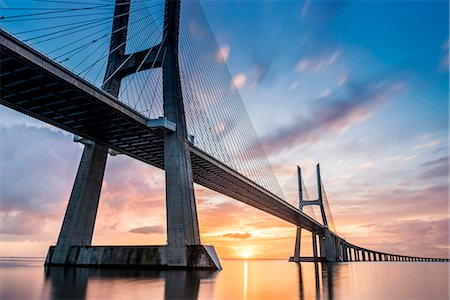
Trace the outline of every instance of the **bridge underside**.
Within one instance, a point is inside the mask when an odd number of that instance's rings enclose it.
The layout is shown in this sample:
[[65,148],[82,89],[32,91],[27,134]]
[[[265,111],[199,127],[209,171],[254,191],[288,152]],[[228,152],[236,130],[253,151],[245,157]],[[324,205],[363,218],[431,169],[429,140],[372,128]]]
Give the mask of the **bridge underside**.
[[[116,151],[127,155],[159,168],[164,169],[164,132],[160,129],[149,128],[147,125],[148,119],[121,103],[117,99],[62,67],[51,60],[2,31],[0,36],[1,46],[0,52],[1,104],[75,134],[94,141]],[[194,182],[271,214],[291,223],[311,231],[322,232],[323,228],[321,224],[279,198],[197,148],[190,146],[191,154]]]

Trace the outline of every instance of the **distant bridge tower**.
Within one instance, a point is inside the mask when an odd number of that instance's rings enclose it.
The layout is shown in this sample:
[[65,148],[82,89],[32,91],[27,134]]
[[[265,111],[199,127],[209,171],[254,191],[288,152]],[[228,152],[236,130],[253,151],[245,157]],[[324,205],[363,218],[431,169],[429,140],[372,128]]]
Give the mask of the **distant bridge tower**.
[[[166,184],[167,232],[167,246],[153,246],[136,248],[135,252],[124,254],[130,247],[111,246],[111,260],[126,256],[145,256],[150,264],[157,266],[180,267],[201,267],[221,269],[220,263],[212,246],[201,246],[193,183],[193,176],[190,153],[188,145],[185,115],[179,69],[178,51],[180,0],[166,0],[163,36],[161,43],[143,51],[126,55],[127,29],[130,10],[130,4],[133,0],[116,0],[110,44],[110,52],[102,88],[113,96],[118,97],[122,78],[133,73],[153,68],[162,68],[163,80],[164,122],[172,125],[164,131],[164,164]],[[96,255],[101,252],[105,256],[105,250],[91,247],[92,238],[108,151],[106,147],[96,142],[81,139],[85,146],[56,247],[50,248],[46,261],[46,265],[82,264],[80,251],[86,251],[86,255]],[[112,260],[111,264],[127,263]],[[72,260],[74,256],[79,257],[77,261]]]
[[[317,236],[319,236],[320,254],[321,259],[325,258],[329,262],[335,262],[337,259],[338,253],[336,253],[336,243],[328,227],[328,223],[323,203],[322,186],[320,171],[320,166],[318,163],[316,169],[317,176],[318,198],[315,200],[303,200],[303,193],[301,169],[298,165],[297,167],[299,206],[299,210],[303,211],[303,207],[310,205],[316,205],[320,207],[321,215],[324,227],[323,233],[311,232],[312,236],[313,256],[313,260],[318,260],[317,241]],[[297,228],[294,255],[291,260],[295,262],[301,262],[301,257],[300,253],[301,247],[301,227],[297,225]]]

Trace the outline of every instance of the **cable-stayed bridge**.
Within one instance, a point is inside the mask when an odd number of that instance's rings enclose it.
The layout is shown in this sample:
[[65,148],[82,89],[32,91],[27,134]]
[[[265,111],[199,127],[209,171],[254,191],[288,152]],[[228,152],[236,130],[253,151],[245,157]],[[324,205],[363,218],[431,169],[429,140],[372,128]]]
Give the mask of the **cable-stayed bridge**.
[[[85,2],[41,0],[36,7],[14,7],[4,10],[1,20],[1,104],[74,134],[76,140],[84,144],[84,150],[57,244],[50,248],[46,261],[48,265],[201,267],[221,269],[214,247],[202,245],[199,232],[193,182],[276,216],[297,226],[297,236],[292,261],[297,261],[422,260],[441,260],[384,253],[356,246],[339,237],[334,227],[330,210],[317,166],[317,198],[309,199],[298,168],[298,196],[293,203],[286,200],[227,68],[224,59],[198,2],[173,0],[95,0]],[[113,154],[122,153],[164,170],[166,175],[167,233],[168,244],[163,246],[92,246],[91,242],[108,153]],[[301,257],[300,250],[302,229],[312,232],[313,257]],[[303,212],[313,205],[320,207],[320,220]]]

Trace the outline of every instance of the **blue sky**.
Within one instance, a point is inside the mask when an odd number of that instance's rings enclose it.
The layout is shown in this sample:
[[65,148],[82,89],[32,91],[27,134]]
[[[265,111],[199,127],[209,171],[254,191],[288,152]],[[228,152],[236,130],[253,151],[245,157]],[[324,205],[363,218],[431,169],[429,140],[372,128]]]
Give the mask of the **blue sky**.
[[[352,242],[371,248],[388,251],[444,256],[448,253],[448,236],[449,229],[448,176],[449,67],[448,62],[449,26],[448,1],[201,1],[205,14],[251,118],[281,184],[291,178],[297,164],[301,165],[307,178],[313,175],[315,163],[320,162],[337,229]],[[2,200],[4,204],[12,199],[27,198],[23,205],[9,206],[14,213],[3,215],[3,239],[16,243],[34,240],[40,252],[56,235],[81,151],[80,147],[70,142],[72,136],[4,108],[0,108],[2,142],[0,167],[13,175],[2,175]],[[202,190],[197,196],[203,236],[212,243],[219,245],[219,253],[233,257],[233,247],[244,242],[260,256],[286,257],[287,253],[271,251],[268,246],[282,244],[288,250],[294,232],[285,223],[276,223],[271,217]],[[156,226],[158,220],[164,221],[164,211],[158,211],[156,220],[149,221],[125,195],[128,190],[136,201],[160,201],[157,207],[161,210],[161,171],[152,170],[125,158],[109,160],[103,196],[105,205],[99,209],[101,217],[97,237],[121,235],[123,241],[144,241],[164,242],[164,234],[158,231],[142,237],[131,232],[123,218],[114,225],[107,220],[120,212],[135,219],[135,227]],[[41,185],[37,186],[30,174],[26,174],[20,157],[29,163],[29,168],[37,173],[43,162],[50,164],[55,175],[44,179],[45,185],[54,185],[56,181],[61,187],[51,193]],[[45,220],[57,228],[27,232],[16,219],[18,210]],[[22,176],[31,193],[21,197],[8,183]],[[47,205],[52,201],[58,203],[58,209],[48,214],[31,208],[37,205]],[[20,147],[30,140],[37,142],[33,154]],[[219,224],[208,215],[211,211],[223,213],[217,219],[229,219]],[[120,179],[113,175],[113,170],[121,170],[130,167]],[[131,186],[133,182],[144,189],[149,195],[142,195]],[[28,198],[34,189],[40,196],[32,201]],[[62,164],[64,156],[55,149],[73,156]],[[264,237],[267,250],[256,247]],[[146,179],[135,179],[135,172],[145,174]],[[241,222],[237,210],[247,218]],[[249,223],[249,214],[254,215],[254,223]],[[60,167],[52,165],[57,158]],[[49,152],[45,142],[53,147]],[[33,161],[42,156],[41,162]],[[267,243],[268,235],[273,241]]]

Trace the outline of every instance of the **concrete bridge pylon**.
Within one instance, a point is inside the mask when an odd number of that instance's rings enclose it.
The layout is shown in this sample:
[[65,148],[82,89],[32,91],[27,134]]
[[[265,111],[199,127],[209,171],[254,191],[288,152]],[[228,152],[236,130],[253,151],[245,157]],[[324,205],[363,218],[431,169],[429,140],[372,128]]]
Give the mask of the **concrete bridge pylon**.
[[[341,259],[336,247],[339,247],[340,240],[334,237],[328,227],[328,224],[323,203],[322,186],[320,171],[320,165],[317,163],[316,170],[317,176],[318,198],[315,200],[307,200],[303,199],[301,167],[297,166],[298,187],[299,205],[299,210],[303,212],[303,207],[310,205],[315,205],[320,207],[321,214],[324,228],[322,232],[312,232],[313,257],[301,257],[300,253],[301,251],[301,235],[302,227],[297,226],[294,256],[290,258],[290,261],[296,262],[307,261],[322,261],[335,262]],[[317,235],[319,239],[320,256],[317,256]]]
[[[164,133],[164,163],[166,188],[167,246],[91,246],[92,238],[107,157],[108,149],[95,141],[83,140],[85,146],[60,233],[56,246],[50,246],[45,265],[61,265],[127,267],[205,268],[221,270],[221,265],[213,246],[206,246],[201,244],[193,183],[193,175],[190,151],[188,145],[185,115],[178,59],[179,22],[180,14],[180,0],[166,0],[163,36],[161,43],[139,53],[126,54],[127,29],[130,11],[130,0],[116,0],[110,44],[110,52],[102,88],[113,96],[118,97],[122,78],[132,73],[158,67],[162,67],[164,112],[165,122],[171,125]],[[135,55],[135,59],[131,60],[130,55]]]

